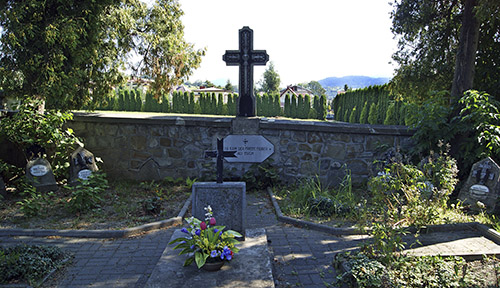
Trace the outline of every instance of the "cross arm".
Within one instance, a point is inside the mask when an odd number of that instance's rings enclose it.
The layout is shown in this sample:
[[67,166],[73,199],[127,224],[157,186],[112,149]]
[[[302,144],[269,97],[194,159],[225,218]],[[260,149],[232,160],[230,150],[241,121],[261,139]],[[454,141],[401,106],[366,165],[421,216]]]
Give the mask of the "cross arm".
[[225,61],[227,66],[235,66],[239,65],[241,61],[240,56],[240,51],[236,50],[226,50],[226,52],[223,56],[223,61]]

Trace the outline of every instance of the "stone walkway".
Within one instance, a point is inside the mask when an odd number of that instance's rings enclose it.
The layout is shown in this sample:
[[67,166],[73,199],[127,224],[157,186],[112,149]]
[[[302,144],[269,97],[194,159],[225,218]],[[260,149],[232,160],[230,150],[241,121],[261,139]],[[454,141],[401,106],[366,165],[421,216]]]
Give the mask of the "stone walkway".
[[[0,237],[0,245],[5,246],[23,243],[32,244],[55,245],[74,254],[73,263],[68,268],[58,283],[48,283],[56,287],[144,287],[150,275],[163,252],[175,228],[170,228],[151,232],[142,236],[120,239],[90,239],[49,237],[45,238],[27,237]],[[306,229],[296,227],[278,222],[267,194],[247,193],[247,228],[264,228],[266,231],[276,287],[331,287],[337,274],[331,265],[334,255],[339,252],[351,250],[359,246],[366,237],[360,236],[351,236],[341,237]]]

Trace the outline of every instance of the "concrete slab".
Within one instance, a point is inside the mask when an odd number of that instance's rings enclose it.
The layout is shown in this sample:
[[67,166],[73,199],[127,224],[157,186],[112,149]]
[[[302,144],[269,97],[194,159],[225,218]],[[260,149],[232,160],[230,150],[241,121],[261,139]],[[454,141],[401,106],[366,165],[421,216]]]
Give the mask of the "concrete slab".
[[[451,232],[435,232],[427,234],[422,234],[417,238],[421,245],[416,245],[417,247],[403,251],[409,255],[418,256],[439,255],[444,257],[447,256],[460,256],[468,260],[473,260],[482,259],[483,255],[494,256],[500,255],[500,246],[491,240],[483,236],[481,232],[476,230],[470,229],[472,230],[467,230]],[[411,243],[415,241],[415,239],[410,239],[406,236],[407,243]]]
[[[173,250],[173,245],[167,246],[147,282],[146,287],[150,288],[157,287],[205,287],[274,287],[270,257],[267,246],[267,237],[263,228],[247,229],[245,241],[241,242],[238,246],[240,250],[231,261],[225,263],[225,265],[218,272],[209,272],[199,269],[193,264],[187,267],[182,267],[187,255],[178,255],[181,250]],[[179,229],[173,233],[171,240],[175,239],[182,236]]]

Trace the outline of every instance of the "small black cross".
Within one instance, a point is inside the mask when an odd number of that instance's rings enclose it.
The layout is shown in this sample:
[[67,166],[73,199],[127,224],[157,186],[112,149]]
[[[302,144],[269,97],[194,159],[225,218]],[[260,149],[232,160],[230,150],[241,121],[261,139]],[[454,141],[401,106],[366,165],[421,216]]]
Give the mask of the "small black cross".
[[206,151],[205,154],[205,158],[217,158],[217,183],[223,183],[223,159],[226,157],[236,157],[235,154],[238,151],[223,151],[223,139],[217,139],[217,150],[215,151]]
[[255,97],[253,91],[253,65],[266,65],[269,59],[269,56],[266,52],[266,50],[253,50],[253,30],[246,26],[245,26],[239,30],[239,50],[226,50],[226,52],[223,56],[223,61],[225,61],[227,66],[239,66],[239,93],[237,109],[238,109],[237,116],[250,117],[255,116]]

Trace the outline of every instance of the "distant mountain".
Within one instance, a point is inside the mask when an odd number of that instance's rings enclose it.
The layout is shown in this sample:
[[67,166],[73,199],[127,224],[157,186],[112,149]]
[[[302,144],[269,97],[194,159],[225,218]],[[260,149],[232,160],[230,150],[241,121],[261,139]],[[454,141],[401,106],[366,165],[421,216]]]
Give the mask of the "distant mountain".
[[367,87],[373,85],[381,85],[385,84],[389,82],[391,78],[386,78],[382,77],[376,78],[365,76],[347,76],[343,77],[329,77],[318,81],[324,88],[329,87],[339,87],[343,88],[346,83],[349,88],[362,88]]

